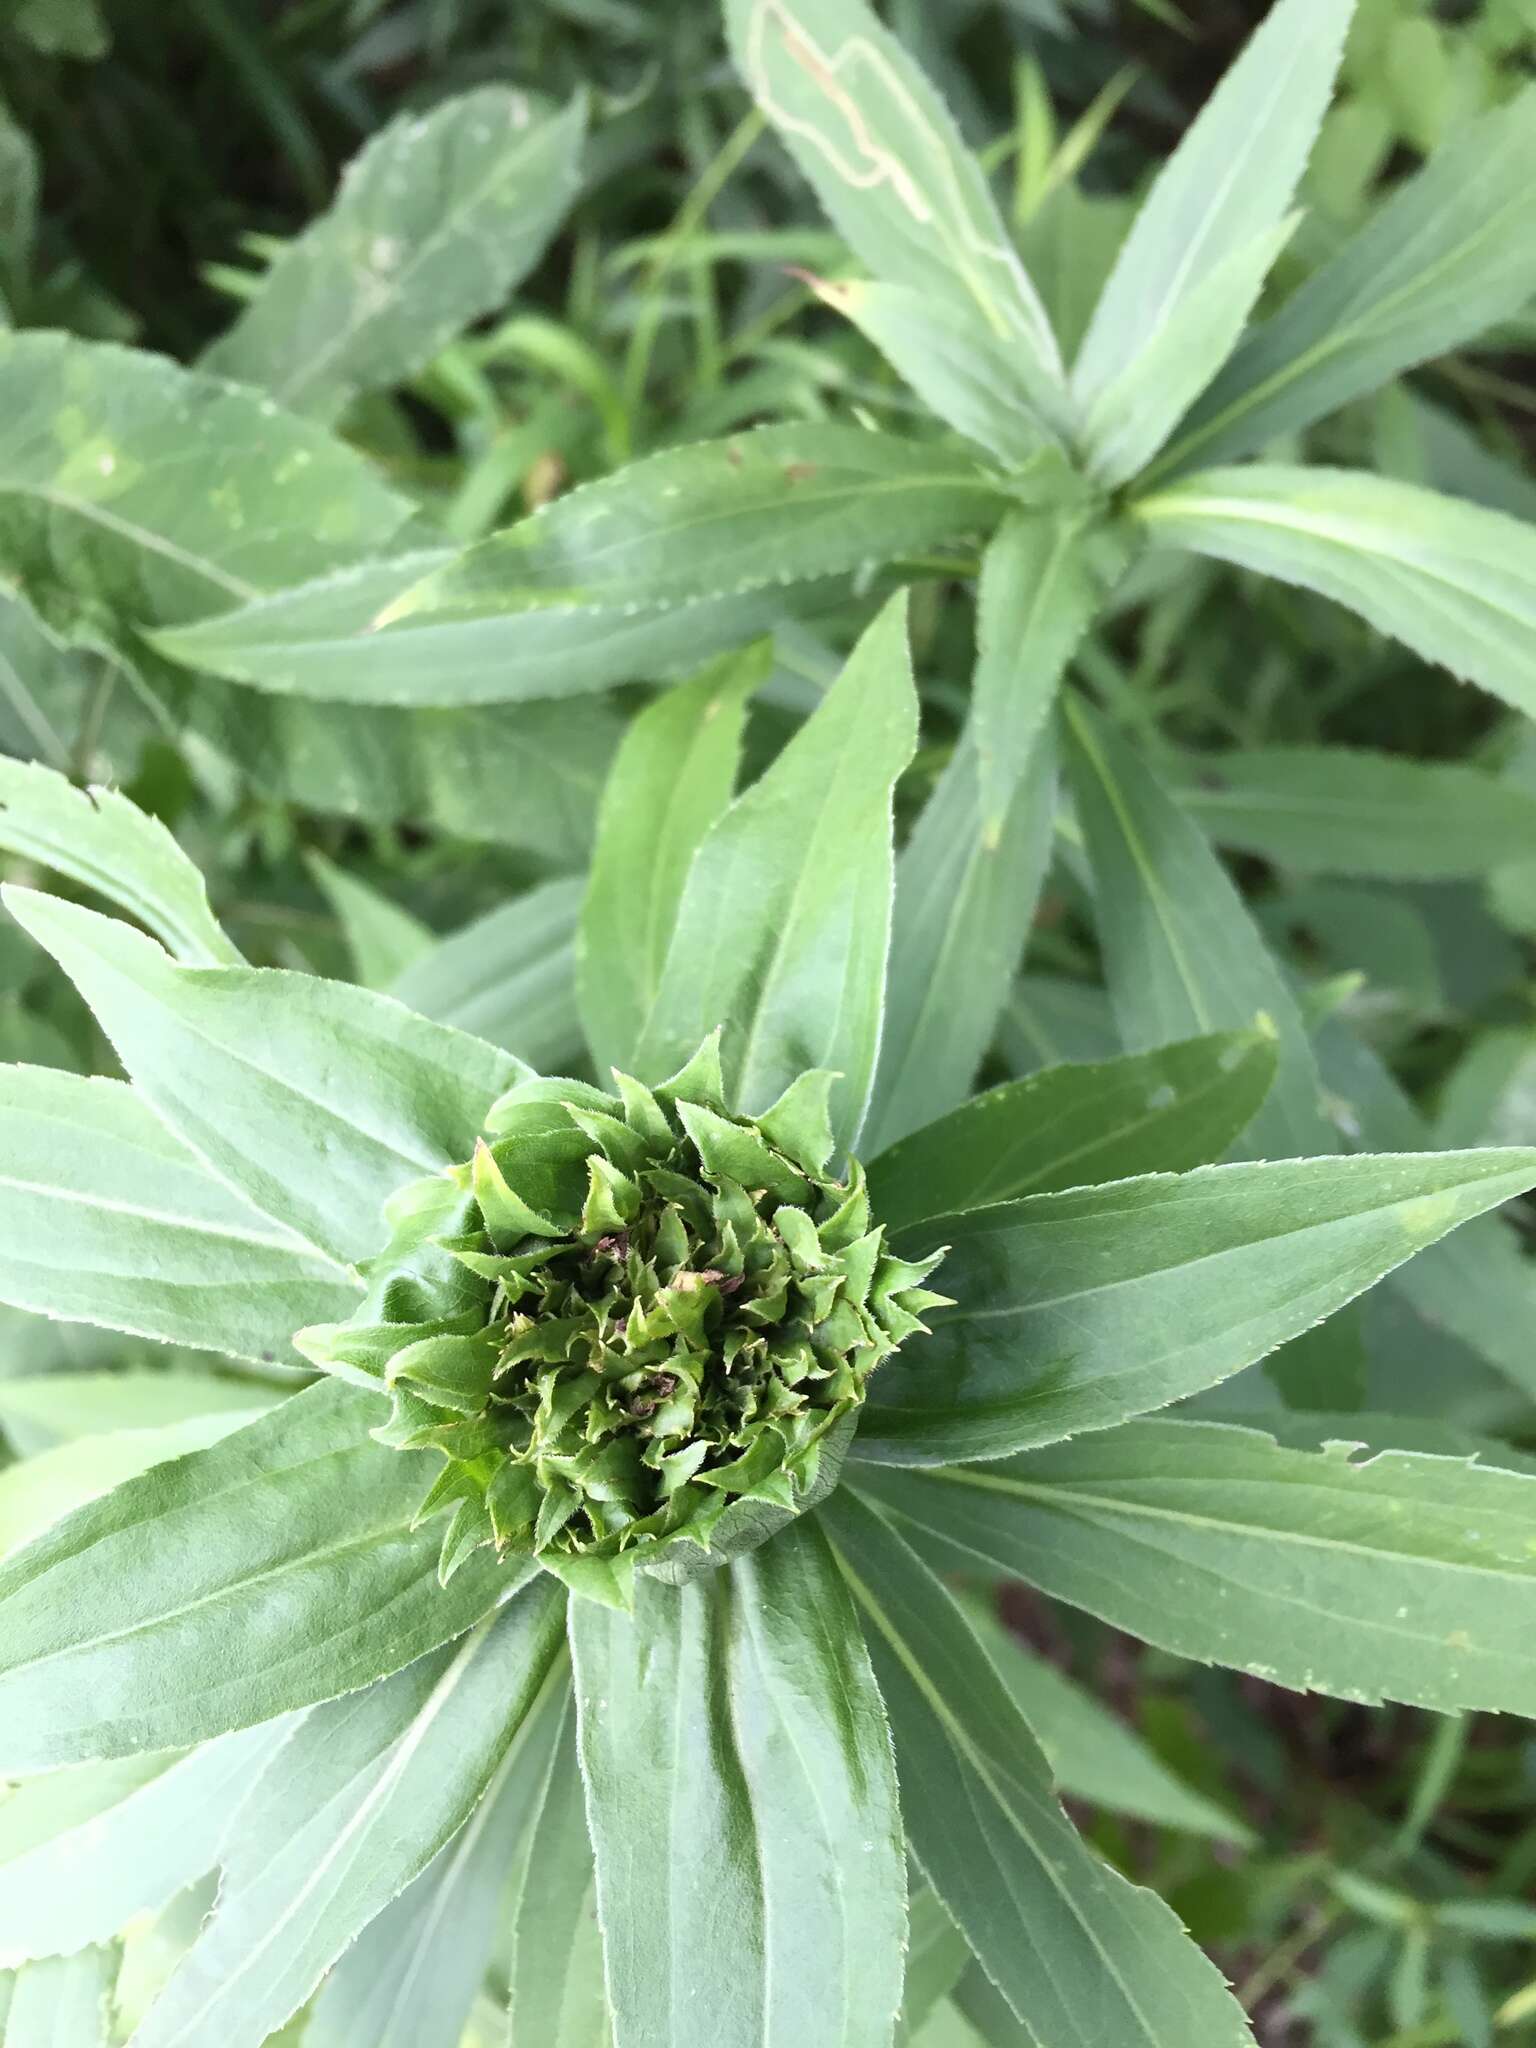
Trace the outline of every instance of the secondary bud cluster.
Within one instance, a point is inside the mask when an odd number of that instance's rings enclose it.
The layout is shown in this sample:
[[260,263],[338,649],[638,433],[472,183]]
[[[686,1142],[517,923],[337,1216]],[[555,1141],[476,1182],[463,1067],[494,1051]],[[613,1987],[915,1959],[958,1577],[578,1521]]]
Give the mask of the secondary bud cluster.
[[421,1514],[454,1505],[442,1552],[445,1578],[477,1545],[528,1554],[594,1596],[623,1600],[636,1565],[682,1577],[758,1542],[832,1484],[870,1374],[940,1299],[922,1285],[937,1260],[899,1261],[872,1220],[860,1169],[830,1180],[829,1074],[809,1073],[755,1121],[725,1113],[717,1047],[710,1041],[672,1082],[652,1090],[619,1075],[617,1097],[570,1081],[525,1080],[494,1105],[471,1162],[402,1191],[390,1208],[391,1244],[371,1266],[368,1299],[350,1323],[302,1332],[300,1347],[325,1368],[392,1392],[394,1413],[377,1434],[399,1448],[435,1447],[449,1460]]

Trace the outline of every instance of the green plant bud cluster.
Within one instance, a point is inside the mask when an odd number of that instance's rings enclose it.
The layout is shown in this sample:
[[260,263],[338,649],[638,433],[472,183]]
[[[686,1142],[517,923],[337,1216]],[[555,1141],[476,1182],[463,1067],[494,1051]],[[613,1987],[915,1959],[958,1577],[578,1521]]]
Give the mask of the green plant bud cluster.
[[717,1044],[710,1040],[674,1080],[654,1090],[618,1075],[616,1097],[572,1081],[523,1080],[493,1106],[471,1161],[403,1191],[389,1207],[390,1245],[370,1266],[368,1297],[352,1322],[301,1332],[300,1349],[329,1370],[391,1392],[394,1412],[376,1435],[401,1448],[435,1447],[448,1462],[421,1515],[453,1507],[441,1559],[445,1579],[480,1544],[536,1558],[580,1591],[623,1602],[636,1566],[684,1578],[759,1542],[833,1484],[871,1373],[943,1298],[923,1286],[938,1257],[913,1264],[894,1258],[871,1214],[861,1169],[828,1179],[834,1144],[826,1107],[833,1075],[809,1073],[755,1121],[725,1112]]

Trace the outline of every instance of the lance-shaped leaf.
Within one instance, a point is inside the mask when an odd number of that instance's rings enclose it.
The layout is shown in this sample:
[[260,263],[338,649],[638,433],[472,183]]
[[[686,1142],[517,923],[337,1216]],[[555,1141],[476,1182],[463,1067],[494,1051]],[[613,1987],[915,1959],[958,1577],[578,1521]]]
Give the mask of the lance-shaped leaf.
[[569,1700],[568,1686],[560,1685],[561,1698],[546,1703],[524,1740],[515,1741],[476,1810],[424,1871],[371,1922],[331,1970],[315,2000],[304,2030],[304,2048],[459,2048],[467,2021],[502,1934],[507,1880],[536,1800],[552,1741]]
[[[1352,10],[1352,0],[1279,0],[1158,175],[1127,236],[1098,304],[1073,371],[1073,391],[1090,418],[1139,356],[1159,350],[1197,303],[1230,347],[1264,280],[1266,245],[1284,220],[1328,103]],[[1155,402],[1155,388],[1140,387],[1139,403]],[[1198,341],[1192,332],[1184,337],[1185,348]],[[1177,409],[1162,425],[1172,427]]]
[[1524,229],[1536,170],[1536,95],[1529,90],[1459,130],[1271,319],[1254,329],[1188,415],[1154,475],[1189,465],[1229,462],[1303,427],[1423,361],[1441,355],[1521,310],[1536,289],[1536,247]]
[[941,1283],[960,1306],[932,1311],[932,1335],[915,1339],[873,1377],[855,1455],[911,1463],[995,1457],[1087,1430],[1103,1429],[1216,1384],[1330,1315],[1416,1251],[1536,1182],[1536,1150],[1492,1150],[1246,1163],[1033,1197],[931,1221],[895,1236],[901,1253],[948,1244]]
[[20,1775],[69,1763],[189,1744],[363,1686],[465,1631],[517,1586],[517,1575],[483,1551],[464,1564],[445,1591],[437,1579],[440,1527],[408,1528],[437,1466],[432,1454],[387,1450],[367,1434],[383,1413],[376,1398],[328,1379],[208,1450],[161,1465],[69,1516],[0,1567],[0,1773]]
[[580,1736],[617,2048],[671,2048],[704,2028],[720,2048],[752,2048],[766,2040],[792,2040],[810,2048],[888,2048],[900,1997],[906,1904],[901,1825],[887,1727],[853,1608],[821,1533],[803,1520],[732,1566],[676,1589],[642,1577],[633,1616],[577,1601],[570,1612]]
[[257,1212],[209,1172],[126,1085],[40,1068],[0,1067],[0,1302],[58,1319],[89,1322],[161,1341],[294,1364],[290,1336],[307,1322],[351,1313],[358,1291],[351,1276]]
[[595,2048],[609,2039],[604,1990],[602,1947],[596,1916],[596,1876],[577,1750],[573,1700],[564,1703],[560,1729],[529,1821],[508,1905],[512,1932],[508,2006],[508,2048]]
[[1098,538],[1079,514],[1014,514],[999,530],[984,556],[978,593],[977,650],[971,718],[899,862],[886,1029],[871,1127],[872,1149],[887,1145],[966,1098],[1019,965],[1048,858],[1054,824],[1055,762],[1048,721],[1062,674],[1104,591]]
[[105,788],[78,789],[49,767],[0,758],[0,848],[51,868],[112,901],[150,929],[175,957],[195,966],[239,963],[240,954],[212,917],[202,876],[163,825],[118,792]]
[[1007,1200],[1149,1173],[1182,1171],[1219,1159],[1257,1113],[1275,1074],[1277,1049],[1272,1032],[1258,1029],[1184,1041],[1147,1053],[1092,1064],[1055,1066],[989,1091],[908,1137],[872,1161],[868,1182],[874,1213],[892,1230],[941,1215]]
[[4,2019],[6,2048],[107,2048],[112,2039],[111,1996],[118,1965],[118,1950],[110,1946],[89,1948],[74,1955],[28,1964],[16,1974],[6,2006],[4,1980],[0,1978],[0,2018]]
[[502,1047],[541,1071],[566,1071],[580,1056],[581,1034],[576,1012],[575,941],[583,884],[575,877],[563,877],[534,888],[438,941],[395,981],[390,993],[421,1015]]
[[1003,484],[953,451],[859,428],[820,424],[766,427],[722,440],[664,451],[555,501],[519,524],[467,550],[388,605],[384,622],[438,612],[461,616],[534,611],[540,606],[593,607],[678,603],[790,582],[820,579],[995,523],[1007,503]]
[[1536,1705],[1536,1557],[1530,1541],[1536,1478],[1455,1458],[1388,1450],[1356,1457],[1358,1444],[1313,1451],[1287,1449],[1257,1430],[1183,1421],[1141,1422],[986,1467],[879,1476],[871,1484],[947,1568],[1006,1572],[1182,1655],[1232,1665],[1294,1689],[1314,1689],[1373,1704],[1393,1698],[1444,1711],[1478,1708],[1530,1714]]
[[972,1961],[969,1946],[932,1889],[925,1885],[914,1892],[909,1901],[909,1940],[902,2009],[896,2035],[897,2048],[911,2048],[912,2042],[928,2044],[927,2022],[941,2007]]
[[768,672],[769,652],[764,648],[722,660],[653,702],[630,726],[605,788],[578,938],[577,991],[586,1038],[600,1075],[615,1066],[629,1070],[657,992],[689,869],[699,845],[731,801],[748,698]]
[[1198,829],[1164,790],[1130,744],[1074,697],[1066,700],[1067,765],[1094,881],[1094,908],[1107,985],[1123,1040],[1134,1051],[1186,1036],[1267,1019],[1278,1035],[1279,1067],[1273,1091],[1252,1124],[1249,1143],[1261,1154],[1306,1154],[1336,1149],[1337,1135],[1323,1113],[1315,1061],[1296,999],[1234,885]]
[[1029,356],[1013,335],[996,336],[970,312],[908,286],[856,279],[836,280],[810,279],[818,297],[860,329],[936,416],[954,427],[993,460],[1014,471],[1022,470],[1050,444],[1049,432],[1035,404],[1039,373],[1031,377]]
[[366,987],[384,990],[437,943],[431,928],[382,890],[313,849],[305,853],[305,865],[340,926],[356,979]]
[[689,871],[654,1005],[636,1057],[643,1078],[660,1079],[676,1070],[712,1030],[726,1026],[721,1050],[727,1091],[748,1113],[768,1107],[801,1073],[824,1067],[842,1076],[833,1093],[833,1122],[840,1144],[851,1144],[863,1120],[876,1061],[882,1017],[892,886],[892,790],[916,743],[916,702],[906,638],[906,598],[897,596],[868,628],[827,696],[765,774],[727,810],[705,837]]
[[[272,1403],[254,1391],[244,1409],[203,1414],[153,1427],[110,1430],[87,1434],[7,1465],[0,1473],[0,1556],[28,1543],[68,1513],[160,1463],[209,1447],[234,1430],[258,1418]],[[69,1381],[79,1376],[61,1372],[53,1376]]]
[[40,760],[65,773],[74,763],[85,706],[98,696],[99,666],[92,652],[72,647],[54,632],[18,592],[0,583],[0,750],[19,758]]
[[1144,1740],[1048,1658],[1031,1652],[974,1596],[962,1603],[972,1626],[1018,1706],[1049,1763],[1055,1783],[1064,1794],[1130,1817],[1240,1846],[1250,1846],[1255,1837],[1240,1821],[1180,1779]]
[[1500,512],[1403,483],[1348,470],[1252,465],[1199,472],[1138,502],[1135,509],[1158,544],[1192,549],[1318,592],[1355,611],[1377,628],[1463,679],[1473,681],[1528,713],[1536,712],[1536,529]]
[[480,1804],[510,1748],[530,1741],[544,1697],[566,1678],[560,1640],[564,1596],[547,1578],[523,1589],[509,1607],[453,1651],[440,1651],[352,1697],[335,1701],[308,1716],[267,1766],[227,1850],[217,1909],[135,2033],[136,2048],[197,2048],[216,2039],[223,2048],[257,2048],[307,2000],[323,1974],[375,1916],[433,1861]]
[[188,1753],[85,1765],[22,1782],[0,1806],[0,1962],[7,1966],[35,1958],[73,1953],[90,1944],[108,1941],[137,1914],[155,1912],[216,1866],[239,1811],[269,1760],[293,1730],[286,1717],[227,1735]]
[[881,1514],[845,1489],[821,1511],[841,1565],[855,1593],[894,1735],[904,1817],[917,1862],[1039,2048],[1168,2048],[1168,2044],[1200,2042],[1203,2048],[1251,2048],[1251,2035],[1218,1970],[1186,1939],[1175,1915],[1155,1894],[1132,1887],[1084,1844],[1056,1802],[1050,1770],[1013,1698],[950,1593]]
[[410,515],[410,505],[380,482],[372,465],[317,426],[285,414],[257,392],[183,369],[156,355],[58,334],[0,336],[0,563],[40,601],[55,593],[88,601],[116,622],[171,623],[248,602],[262,593],[386,547]]
[[[376,562],[319,579],[187,627],[151,634],[152,643],[173,661],[272,693],[257,736],[277,734],[301,748],[316,731],[342,761],[341,775],[356,776],[346,745],[329,735],[334,719],[365,749],[377,750],[378,738],[360,721],[392,715],[397,742],[442,750],[441,710],[586,696],[619,681],[648,680],[696,668],[701,658],[768,632],[798,608],[813,609],[844,592],[845,582],[810,572],[802,590],[772,582],[683,600],[613,599],[597,584],[559,592],[518,594],[509,571],[501,592],[475,613],[423,611],[380,629],[382,610],[414,591],[427,571],[454,563],[452,552],[438,549]],[[454,808],[477,836],[492,836],[476,805],[459,799]],[[671,549],[674,563],[694,555],[697,534]],[[547,718],[557,704],[535,701],[534,712]],[[493,786],[488,800],[505,804],[507,792]],[[253,720],[235,708],[236,732]],[[602,715],[584,704],[581,717]]]
[[178,967],[157,945],[125,924],[31,891],[7,888],[3,899],[21,924],[53,954],[83,993],[142,1096],[200,1158],[263,1212],[342,1262],[378,1249],[384,1238],[382,1205],[403,1183],[468,1157],[489,1103],[523,1071],[518,1061],[475,1038],[415,1017],[391,999],[345,984],[281,970]]
[[1179,801],[1216,843],[1261,856],[1298,872],[1436,882],[1481,877],[1502,863],[1531,858],[1536,851],[1536,797],[1506,779],[1458,762],[1424,762],[1342,745],[1253,748],[1187,758],[1173,764]]
[[998,344],[1011,351],[1034,412],[1054,426],[1066,416],[1059,352],[1046,313],[1003,224],[980,166],[965,148],[951,117],[933,87],[863,0],[727,0],[726,22],[737,66],[763,112],[775,124],[835,226],[879,281],[911,288],[938,310],[960,351],[968,333],[976,334],[972,376],[984,380]]
[[206,366],[245,383],[263,385],[293,411],[332,420],[355,394],[398,383],[416,372],[471,322],[497,309],[537,260],[576,195],[584,120],[579,100],[557,115],[504,86],[486,86],[450,99],[425,114],[402,114],[380,131],[347,167],[333,207],[286,247],[230,332],[209,351]]

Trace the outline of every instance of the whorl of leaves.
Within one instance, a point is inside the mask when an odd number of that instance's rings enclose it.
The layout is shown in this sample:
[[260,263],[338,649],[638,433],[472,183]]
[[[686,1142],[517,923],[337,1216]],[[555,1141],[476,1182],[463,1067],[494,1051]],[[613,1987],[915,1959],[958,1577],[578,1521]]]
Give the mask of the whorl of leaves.
[[444,1580],[479,1545],[537,1559],[581,1592],[625,1602],[636,1566],[682,1579],[753,1546],[823,1495],[835,1478],[871,1373],[942,1299],[922,1285],[938,1258],[912,1264],[893,1258],[871,1213],[860,1167],[830,1180],[829,1074],[807,1073],[755,1121],[725,1113],[717,1044],[710,1040],[672,1081],[653,1090],[619,1074],[617,1097],[575,1081],[524,1079],[492,1106],[472,1161],[403,1189],[389,1206],[390,1244],[368,1267],[368,1296],[351,1321],[301,1332],[298,1346],[324,1369],[391,1393],[394,1413],[375,1434],[400,1449],[437,1448],[448,1460],[420,1515],[453,1507],[441,1557]]

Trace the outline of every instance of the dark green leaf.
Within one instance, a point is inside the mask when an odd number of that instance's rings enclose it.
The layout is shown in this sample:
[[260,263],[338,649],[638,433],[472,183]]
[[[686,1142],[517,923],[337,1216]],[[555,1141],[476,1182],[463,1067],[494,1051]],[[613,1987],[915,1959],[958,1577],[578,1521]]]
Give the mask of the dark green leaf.
[[1276,1046],[1269,1032],[1216,1034],[1097,1064],[1056,1066],[987,1092],[878,1155],[869,1168],[870,1201],[879,1220],[893,1229],[985,1204],[1149,1173],[1178,1172],[1219,1159],[1257,1113],[1275,1073]]
[[1529,1714],[1536,1703],[1536,1555],[1531,1545],[1536,1478],[1453,1458],[1386,1450],[1357,1459],[1348,1443],[1318,1453],[1283,1448],[1267,1435],[1216,1423],[1137,1422],[992,1466],[878,1476],[868,1482],[946,1567],[1009,1573],[1182,1655],[1236,1666],[1293,1689],[1316,1689],[1371,1704],[1394,1698],[1445,1711],[1475,1707]]
[[1334,1312],[1416,1251],[1536,1182],[1536,1151],[1487,1150],[1238,1164],[1040,1196],[934,1220],[895,1238],[899,1253],[951,1245],[937,1281],[960,1306],[932,1311],[931,1336],[915,1338],[873,1378],[855,1454],[910,1464],[997,1456],[1087,1430],[1100,1430],[1218,1383]]
[[1085,1846],[1056,1802],[1047,1765],[1022,1715],[950,1594],[880,1513],[844,1489],[821,1512],[858,1601],[893,1729],[907,1830],[919,1863],[984,1966],[1042,2048],[1164,2048],[1198,2041],[1205,2048],[1251,2048],[1251,2035],[1219,1972],[1186,1940],[1173,1912],[1154,1894],[1131,1886]]

